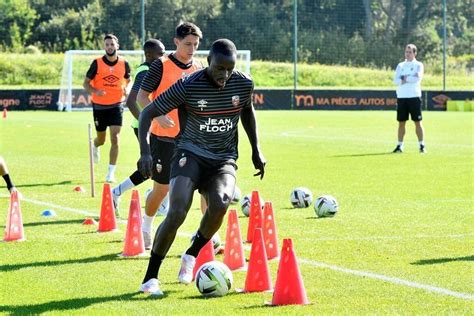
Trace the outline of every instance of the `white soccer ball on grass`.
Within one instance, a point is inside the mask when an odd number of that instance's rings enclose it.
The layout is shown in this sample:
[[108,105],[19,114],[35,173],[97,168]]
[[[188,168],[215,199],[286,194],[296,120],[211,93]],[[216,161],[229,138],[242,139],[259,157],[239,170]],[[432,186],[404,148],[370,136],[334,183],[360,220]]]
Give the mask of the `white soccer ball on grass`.
[[290,197],[290,201],[293,207],[296,208],[306,208],[310,206],[313,200],[313,196],[311,191],[308,188],[304,187],[296,187],[291,193]]
[[[245,196],[241,200],[241,208],[242,212],[245,216],[249,217],[251,202],[251,198],[252,194],[249,194]],[[260,196],[260,205],[263,211],[265,202]]]
[[196,273],[195,278],[196,282],[196,286],[201,294],[206,297],[218,297],[223,296],[227,294],[231,288],[233,283],[233,276],[231,270],[224,263],[217,261],[212,261],[204,264],[200,267]]
[[332,217],[336,215],[339,206],[337,201],[333,196],[329,195],[324,195],[319,197],[315,200],[314,205],[315,212],[318,217]]

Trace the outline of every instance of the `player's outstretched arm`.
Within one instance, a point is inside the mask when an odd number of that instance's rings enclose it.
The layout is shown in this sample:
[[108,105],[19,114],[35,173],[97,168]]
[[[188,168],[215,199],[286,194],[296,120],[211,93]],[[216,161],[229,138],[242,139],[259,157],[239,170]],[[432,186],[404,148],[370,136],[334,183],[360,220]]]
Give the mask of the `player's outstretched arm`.
[[252,161],[254,165],[255,169],[260,170],[253,176],[260,176],[261,180],[264,176],[264,172],[266,161],[263,155],[260,150],[258,139],[257,125],[256,120],[254,108],[250,105],[242,109],[241,115],[241,119],[242,123],[250,142],[252,150]]
[[152,173],[152,167],[153,163],[151,153],[150,146],[148,142],[148,133],[150,128],[151,122],[153,118],[159,115],[158,109],[152,104],[146,106],[144,110],[140,113],[139,118],[139,127],[138,131],[140,148],[140,152],[141,156],[137,163],[137,167],[141,174],[145,177],[151,177]]

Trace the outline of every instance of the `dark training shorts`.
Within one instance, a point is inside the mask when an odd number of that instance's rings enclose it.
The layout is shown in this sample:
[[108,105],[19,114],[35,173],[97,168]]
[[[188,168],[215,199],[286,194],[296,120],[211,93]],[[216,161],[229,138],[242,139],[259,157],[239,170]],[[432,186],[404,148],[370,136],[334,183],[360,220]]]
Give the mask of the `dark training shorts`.
[[115,106],[108,109],[101,109],[97,110],[97,104],[93,108],[93,114],[95,127],[97,132],[102,132],[106,130],[108,126],[122,126],[123,114],[122,116],[123,110],[122,106]]
[[157,182],[161,184],[169,184],[170,176],[170,167],[172,159],[175,149],[175,142],[168,142],[160,140],[156,135],[150,133],[150,144],[151,152],[153,160],[153,168],[152,179]]
[[397,98],[397,121],[407,121],[410,113],[411,121],[422,121],[422,109],[421,111],[422,104],[422,100],[418,96],[414,98]]
[[200,193],[206,192],[208,187],[217,176],[225,174],[231,174],[235,179],[237,167],[235,159],[229,159],[225,161],[214,161],[198,157],[185,150],[177,150],[171,164],[171,173],[170,178],[173,178],[177,176],[183,176],[191,178],[198,188]]

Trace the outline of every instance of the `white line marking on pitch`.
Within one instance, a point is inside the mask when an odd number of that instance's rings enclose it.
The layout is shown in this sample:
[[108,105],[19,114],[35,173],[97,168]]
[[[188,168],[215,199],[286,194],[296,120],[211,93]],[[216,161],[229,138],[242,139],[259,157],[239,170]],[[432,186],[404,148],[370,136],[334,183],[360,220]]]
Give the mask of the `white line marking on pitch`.
[[[457,292],[442,288],[402,279],[369,272],[350,269],[315,261],[306,259],[298,259],[299,263],[307,264],[311,266],[322,268],[363,277],[375,279],[399,285],[402,285],[414,288],[422,289],[431,292],[454,297],[466,300],[474,301],[474,295],[467,293]],[[38,200],[23,198],[22,201],[70,212],[90,216],[98,216],[98,214],[90,211],[71,208],[51,203],[43,202]],[[178,235],[190,238],[191,234],[183,233],[178,233]],[[250,246],[245,246],[245,250],[250,250]],[[126,220],[119,220],[120,223],[126,223]],[[8,197],[2,194],[1,193],[0,197]]]

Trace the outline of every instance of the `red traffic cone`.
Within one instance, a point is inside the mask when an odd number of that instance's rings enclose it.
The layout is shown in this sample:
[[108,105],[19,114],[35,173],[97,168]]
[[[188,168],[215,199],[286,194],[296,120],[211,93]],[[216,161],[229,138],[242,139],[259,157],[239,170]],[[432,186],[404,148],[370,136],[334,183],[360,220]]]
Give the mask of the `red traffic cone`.
[[267,257],[264,244],[262,230],[261,228],[256,228],[254,233],[254,237],[252,245],[246,278],[244,292],[253,292],[272,291],[272,283],[270,274],[268,266]]
[[247,242],[251,244],[254,234],[254,230],[257,228],[262,228],[263,225],[262,210],[260,202],[260,199],[258,191],[252,191],[250,208],[249,213],[249,224],[247,232]]
[[117,230],[116,219],[114,210],[113,205],[112,195],[109,183],[104,183],[103,189],[101,209],[100,215],[99,222],[98,232],[107,232]]
[[6,119],[7,117],[7,109],[5,106],[3,109],[3,118]]
[[92,218],[86,218],[82,223],[82,225],[97,225],[97,222]]
[[18,197],[18,193],[16,190],[12,190],[10,197],[10,203],[7,218],[4,237],[3,241],[21,241],[25,240],[23,228],[23,223],[22,219],[20,203]]
[[263,233],[266,251],[268,260],[275,259],[279,257],[278,241],[277,237],[277,233],[274,215],[272,204],[271,202],[265,202],[264,212],[263,227]]
[[139,199],[132,199],[130,204],[127,228],[122,256],[135,256],[140,255],[145,253],[144,241],[143,240],[141,225],[141,209]]
[[299,305],[309,304],[301,275],[295,254],[293,250],[292,239],[284,239],[281,254],[276,282],[271,305],[288,305],[292,304]]
[[136,189],[132,190],[132,194],[131,197],[132,201],[134,199],[139,201],[140,199],[139,193],[138,190],[134,190]]
[[238,221],[237,212],[235,209],[231,209],[228,214],[228,222],[226,234],[225,247],[224,254],[224,258],[223,262],[228,266],[231,271],[235,270],[242,269],[246,268],[245,258],[240,229]]
[[196,273],[201,266],[206,263],[215,260],[214,250],[212,240],[209,240],[209,241],[200,251],[196,259],[196,261],[195,265],[193,269],[193,281],[195,278]]

